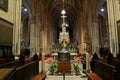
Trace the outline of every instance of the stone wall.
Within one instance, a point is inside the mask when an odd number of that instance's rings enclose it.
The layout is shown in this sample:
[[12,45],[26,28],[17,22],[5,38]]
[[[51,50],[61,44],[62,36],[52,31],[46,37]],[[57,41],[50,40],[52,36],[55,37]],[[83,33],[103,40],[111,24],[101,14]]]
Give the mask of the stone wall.
[[[14,10],[16,9],[14,9],[16,4],[14,3],[17,1],[13,0],[8,0],[8,11],[6,13],[4,10],[0,9],[0,18],[1,18],[11,23],[15,22],[14,21],[14,14],[15,16]],[[6,3],[6,5],[7,5],[7,4]]]

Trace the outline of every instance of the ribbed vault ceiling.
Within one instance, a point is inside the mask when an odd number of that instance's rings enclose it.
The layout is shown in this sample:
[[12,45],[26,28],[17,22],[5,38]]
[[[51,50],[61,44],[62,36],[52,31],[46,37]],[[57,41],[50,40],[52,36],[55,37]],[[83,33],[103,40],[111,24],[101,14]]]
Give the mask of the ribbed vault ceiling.
[[61,0],[45,0],[44,2],[46,6],[47,9],[48,7],[48,14],[49,14],[51,19],[54,20],[54,24],[53,25],[57,30],[58,33],[61,28],[62,20],[61,16],[62,16],[61,12],[63,9],[63,5],[64,7],[64,8],[66,12],[65,16],[67,16],[65,20],[65,22],[70,26],[66,29],[69,30],[71,32],[70,37],[72,37],[72,32],[74,25],[75,27],[75,22],[78,16],[78,13],[81,5],[80,4],[82,0],[63,0],[65,1]]
[[66,19],[67,24],[68,22],[69,27],[73,26],[77,16],[79,7],[80,6],[77,6],[81,4],[78,4],[80,0],[64,0],[64,3],[63,2],[63,0],[46,0],[46,5],[48,8],[49,15],[51,15],[51,17],[55,22],[55,26],[56,26],[60,27],[61,21],[61,12],[63,8],[63,4],[64,5],[64,10],[65,8],[67,18]]
[[[62,21],[61,16],[62,16],[61,12],[63,8],[63,4],[64,6],[64,10],[65,8],[67,18],[65,20],[66,22],[69,26],[67,29],[71,32],[73,29],[76,23],[75,23],[78,17],[79,19],[80,17],[80,13],[81,13],[83,9],[83,5],[85,7],[83,3],[87,0],[43,0],[42,1],[45,6],[45,7],[47,10],[48,17],[52,20],[53,20],[53,26],[59,31],[61,27],[60,28]],[[31,4],[34,0],[24,0],[26,1],[23,0],[24,3],[25,1],[28,5],[30,9],[31,8]],[[96,0],[97,4],[101,2],[103,2],[106,0]],[[64,3],[62,2],[64,1]],[[36,1],[38,0],[35,0]]]
[[[64,8],[66,11],[66,17],[67,15],[66,21],[69,25],[69,27],[74,26],[76,20],[80,14],[78,13],[82,11],[81,9],[83,6],[83,4],[85,0],[47,0],[42,0],[43,4],[44,4],[48,11],[47,10],[48,14],[53,21],[54,19],[54,25],[59,27],[61,22],[61,12],[63,8],[63,1],[64,1]],[[38,0],[22,0],[24,5],[28,4],[27,7],[31,9],[31,7],[33,3],[31,2],[36,1]],[[103,2],[107,0],[105,0],[96,0],[97,4]],[[36,5],[36,2],[35,3]]]

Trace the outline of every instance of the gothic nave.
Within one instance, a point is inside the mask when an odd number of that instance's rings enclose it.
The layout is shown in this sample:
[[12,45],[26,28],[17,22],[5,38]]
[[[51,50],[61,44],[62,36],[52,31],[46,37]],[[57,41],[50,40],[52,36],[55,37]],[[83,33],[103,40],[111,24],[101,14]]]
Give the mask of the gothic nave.
[[75,80],[120,80],[120,22],[120,0],[0,0],[0,80],[54,80],[52,79]]

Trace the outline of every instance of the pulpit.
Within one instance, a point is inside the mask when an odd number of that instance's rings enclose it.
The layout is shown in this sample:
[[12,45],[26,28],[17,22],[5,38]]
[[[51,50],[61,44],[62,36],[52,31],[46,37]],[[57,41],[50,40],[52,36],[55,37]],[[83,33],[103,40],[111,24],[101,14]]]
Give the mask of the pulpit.
[[71,70],[70,56],[70,53],[58,53],[58,72],[70,72]]

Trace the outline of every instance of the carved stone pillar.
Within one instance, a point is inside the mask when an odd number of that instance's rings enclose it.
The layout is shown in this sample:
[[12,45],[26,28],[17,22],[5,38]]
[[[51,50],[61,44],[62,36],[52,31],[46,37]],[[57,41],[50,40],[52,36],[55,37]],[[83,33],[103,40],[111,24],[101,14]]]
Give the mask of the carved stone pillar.
[[[114,57],[116,57],[118,52],[118,41],[117,30],[117,26],[116,22],[117,18],[115,15],[116,13],[116,9],[114,1],[116,0],[107,0],[108,16],[108,20],[109,24],[108,23],[109,27],[109,34],[110,46],[110,50]],[[117,12],[117,14],[118,14],[118,13]]]
[[34,30],[35,24],[35,16],[32,16],[30,13],[29,15],[29,20],[30,32],[30,57],[34,57],[33,56],[35,53],[35,36],[34,38],[35,34],[35,28]]
[[36,15],[36,19],[35,32],[35,54],[36,52],[39,56],[40,50],[40,44],[41,46],[40,41],[40,33],[41,29],[40,31],[41,23],[40,18],[40,14],[39,1],[38,1],[36,5],[37,6]]
[[40,9],[41,16],[40,19],[41,17],[41,22],[40,29],[41,33],[40,31],[41,40],[40,38],[41,45],[40,43],[42,51],[41,52],[42,57],[41,68],[41,73],[44,73],[45,71],[45,66],[44,59],[45,61],[45,56],[46,48],[45,50],[46,39],[45,26],[45,14],[44,10],[45,12],[45,7],[42,1],[39,2],[40,4],[41,11]]
[[15,13],[14,17],[14,21],[13,32],[13,50],[12,50],[14,55],[19,55],[20,53],[20,45],[21,41],[20,38],[20,34],[21,20],[21,12],[22,0],[15,0],[15,4],[16,4],[14,8],[14,13]]
[[88,13],[89,11],[88,16],[88,28],[87,26],[88,30],[88,32],[89,36],[88,34],[89,39],[88,37],[89,42],[88,40],[89,44],[90,52],[91,53],[93,54],[94,52],[99,53],[98,51],[99,45],[99,36],[98,25],[96,11],[96,1],[95,0],[89,1],[91,0],[88,0]]
[[99,23],[95,22],[93,24],[94,26],[93,27],[94,31],[93,29],[94,33],[94,39],[92,41],[93,44],[92,45],[93,49],[92,47],[92,52],[100,53],[99,52],[98,50],[99,46],[99,35],[98,24]]

